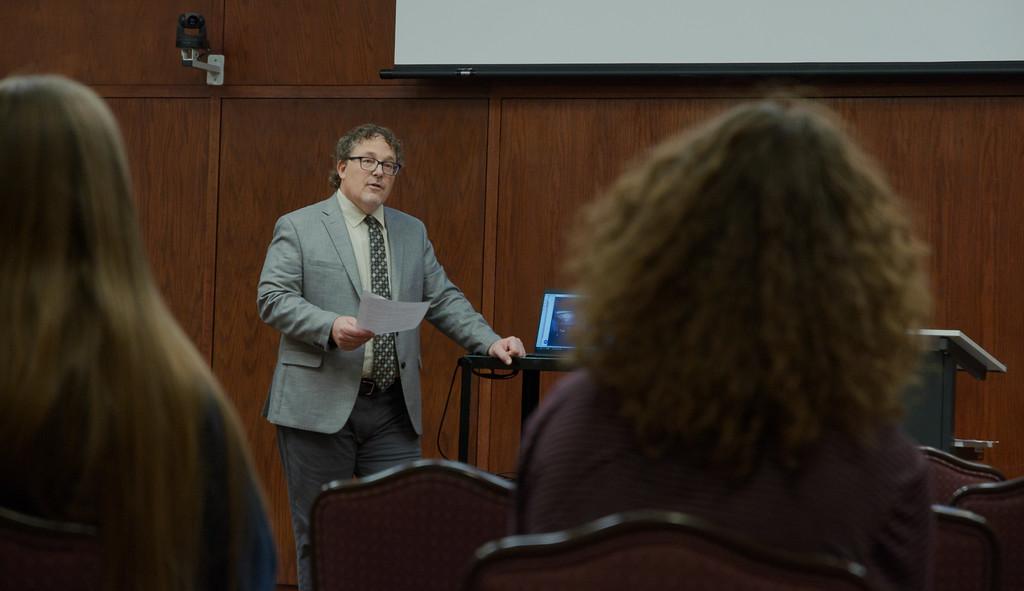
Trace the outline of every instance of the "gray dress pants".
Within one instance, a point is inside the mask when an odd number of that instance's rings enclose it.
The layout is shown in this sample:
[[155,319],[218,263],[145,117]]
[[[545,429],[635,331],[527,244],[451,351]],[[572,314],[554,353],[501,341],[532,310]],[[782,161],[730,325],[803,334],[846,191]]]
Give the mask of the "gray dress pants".
[[312,506],[323,485],[334,480],[346,480],[354,477],[363,477],[421,457],[420,438],[411,425],[399,384],[387,391],[359,397],[348,421],[341,430],[331,435],[281,426],[277,426],[277,441],[287,483],[293,530],[296,545],[299,591],[313,591],[311,565],[312,557],[309,535],[309,525]]

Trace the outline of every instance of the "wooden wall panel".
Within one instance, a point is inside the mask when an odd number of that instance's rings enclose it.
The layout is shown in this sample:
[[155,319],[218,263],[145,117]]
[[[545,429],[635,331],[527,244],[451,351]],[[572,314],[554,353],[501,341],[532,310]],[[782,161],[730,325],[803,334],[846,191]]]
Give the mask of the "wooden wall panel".
[[[234,399],[251,436],[255,459],[268,487],[284,579],[294,581],[294,557],[286,492],[273,428],[260,414],[274,367],[279,334],[259,320],[256,307],[257,282],[275,221],[280,215],[318,201],[331,194],[326,177],[333,168],[332,151],[337,138],[348,129],[369,120],[391,127],[404,140],[407,167],[402,170],[388,204],[420,218],[427,226],[439,258],[451,278],[478,308],[481,300],[483,216],[487,105],[486,100],[224,100],[223,111],[220,208],[218,237],[216,318],[214,369]],[[435,442],[451,375],[462,349],[428,325],[423,328],[424,455],[432,457],[439,455]],[[442,448],[451,457],[456,457],[457,392],[453,397],[442,436]]]
[[385,84],[378,76],[379,69],[393,66],[395,6],[394,0],[298,0],[291,2],[272,0],[226,0],[226,58],[231,69],[226,84],[304,84],[309,85],[336,84]]
[[[495,322],[509,333],[520,335],[532,351],[542,294],[545,288],[566,287],[560,272],[567,251],[565,240],[580,207],[614,180],[635,159],[641,156],[651,145],[729,104],[725,101],[696,99],[587,100],[504,100],[502,107],[502,118],[495,291]],[[497,472],[514,472],[519,439],[519,379],[509,382],[496,382],[493,387],[490,421],[491,437],[489,468]],[[556,380],[552,374],[544,376],[544,387]]]
[[[907,196],[924,237],[934,246],[930,265],[936,292],[935,326],[963,329],[1015,371],[1024,353],[1022,317],[1014,298],[1024,287],[1019,227],[1024,211],[1016,197],[1024,183],[1024,175],[1016,165],[1024,155],[1024,100],[1013,98],[862,98],[825,101],[849,120],[854,133],[890,172],[896,188]],[[632,156],[665,135],[728,105],[726,101],[691,99],[637,100],[505,100],[502,117],[495,320],[512,331],[532,338],[541,291],[564,283],[557,270],[567,251],[563,240],[578,208],[615,177]],[[1024,400],[1010,373],[979,383],[961,376],[956,436],[1000,440],[997,448],[987,459],[1011,474],[1024,473],[1024,446],[1018,427],[1024,419]],[[518,446],[518,383],[495,383],[491,410],[490,468],[498,472],[512,471]]]
[[992,374],[981,383],[961,372],[958,383],[955,435],[960,438],[996,440],[1000,442],[985,458],[1013,476],[1024,474],[1024,444],[1019,427],[1024,423],[1024,392],[1016,375],[1024,369],[1024,315],[1019,304],[1019,294],[1024,293],[1024,237],[1019,230],[1024,224],[1024,206],[1019,199],[1024,182],[1024,97],[840,99],[831,104],[854,125],[866,144],[888,170],[894,186],[910,200],[932,248],[931,268],[936,300],[934,327],[960,329],[1008,366],[1009,374]]
[[215,255],[216,197],[207,193],[207,168],[212,165],[209,148],[210,102],[205,99],[107,99],[121,125],[133,181],[142,237],[157,283],[172,312],[206,358],[210,359],[213,321],[213,290]]
[[205,85],[205,73],[180,66],[180,57],[175,47],[175,35],[178,15],[187,12],[199,12],[206,17],[211,48],[221,49],[223,0],[169,0],[151,1],[124,0],[92,2],[77,0],[8,0],[0,4],[0,21],[3,25],[3,33],[0,37],[0,74],[54,72],[71,76],[90,84],[154,84]]

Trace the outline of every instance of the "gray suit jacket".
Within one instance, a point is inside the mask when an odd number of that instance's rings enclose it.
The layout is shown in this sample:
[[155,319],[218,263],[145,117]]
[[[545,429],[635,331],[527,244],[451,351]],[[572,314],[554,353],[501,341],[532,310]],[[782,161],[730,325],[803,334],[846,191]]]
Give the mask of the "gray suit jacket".
[[[277,220],[258,286],[258,306],[261,319],[281,333],[277,362],[264,412],[269,421],[279,425],[326,433],[338,432],[346,422],[357,399],[365,346],[349,352],[329,347],[331,327],[338,315],[357,316],[362,288],[347,227],[335,194],[321,202],[287,214]],[[393,299],[400,301],[430,301],[426,318],[443,333],[471,352],[482,353],[499,337],[448,278],[436,257],[422,221],[399,211],[385,207],[384,217],[388,232],[391,265],[390,274]],[[418,329],[395,335],[401,381],[409,415],[416,432],[421,434],[420,338]]]

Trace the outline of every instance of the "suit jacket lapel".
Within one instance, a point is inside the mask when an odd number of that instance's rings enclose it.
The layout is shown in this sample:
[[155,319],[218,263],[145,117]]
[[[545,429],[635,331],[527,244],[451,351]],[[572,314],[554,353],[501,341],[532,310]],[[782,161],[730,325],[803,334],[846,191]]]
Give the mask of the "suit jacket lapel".
[[358,269],[348,230],[336,196],[333,195],[322,203],[322,210],[324,214],[323,222],[357,295],[361,293],[363,288],[358,273]]
[[389,209],[385,208],[384,212],[385,222],[388,226],[388,240],[391,259],[391,278],[392,298],[397,301],[401,300],[400,295],[402,272],[404,268],[404,243],[400,239],[401,231],[392,223],[393,217],[389,215]]

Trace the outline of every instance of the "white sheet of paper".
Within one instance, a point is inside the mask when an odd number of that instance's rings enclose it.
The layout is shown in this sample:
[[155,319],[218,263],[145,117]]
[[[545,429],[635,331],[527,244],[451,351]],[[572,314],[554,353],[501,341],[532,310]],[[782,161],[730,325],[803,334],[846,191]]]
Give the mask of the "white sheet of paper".
[[409,330],[416,328],[423,319],[429,306],[429,302],[401,302],[388,300],[370,292],[363,290],[357,318],[358,326],[378,334],[384,334]]

